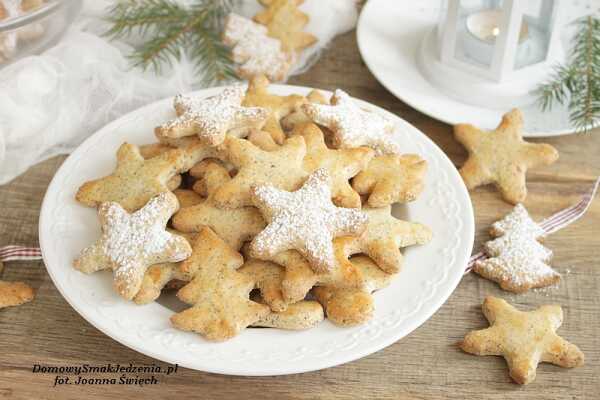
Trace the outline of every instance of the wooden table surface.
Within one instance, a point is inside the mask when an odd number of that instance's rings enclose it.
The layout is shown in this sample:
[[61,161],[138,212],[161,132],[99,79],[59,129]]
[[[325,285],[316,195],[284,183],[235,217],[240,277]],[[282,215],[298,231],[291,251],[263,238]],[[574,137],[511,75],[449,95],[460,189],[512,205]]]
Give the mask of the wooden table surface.
[[[472,274],[465,277],[450,298],[433,317],[407,337],[383,350],[354,362],[320,371],[289,376],[251,378],[216,375],[180,368],[177,374],[162,378],[159,384],[142,388],[134,386],[66,386],[54,388],[54,374],[32,374],[33,364],[66,365],[116,363],[151,363],[155,361],[116,342],[93,327],[70,307],[54,286],[41,262],[8,262],[1,279],[26,281],[38,291],[35,300],[27,305],[0,310],[0,397],[23,399],[92,398],[129,399],[162,397],[212,399],[246,398],[265,399],[344,399],[348,398],[441,399],[483,398],[488,399],[597,399],[600,395],[600,298],[599,294],[600,282],[600,200],[596,200],[584,218],[547,239],[545,244],[556,253],[552,265],[564,276],[560,286],[552,290],[516,295],[501,291],[497,285]],[[499,357],[478,357],[462,353],[455,344],[469,331],[487,326],[479,306],[486,295],[500,296],[521,307],[534,307],[547,303],[557,303],[563,306],[565,321],[559,333],[582,349],[586,357],[585,367],[569,370],[546,364],[539,365],[537,380],[526,387],[513,384],[508,376],[504,360]],[[458,166],[465,160],[465,151],[453,140],[450,127],[425,116],[396,99],[377,82],[361,60],[357,49],[354,31],[335,39],[318,63],[306,74],[293,78],[290,83],[326,89],[343,88],[352,95],[388,109],[419,128],[435,141]],[[600,173],[600,130],[587,135],[574,135],[545,140],[558,148],[561,158],[552,166],[532,171],[528,176],[529,194],[525,205],[537,220],[575,202]],[[39,210],[47,185],[65,157],[57,157],[35,166],[9,184],[0,187],[0,245],[17,244],[36,246]],[[487,239],[487,227],[511,209],[492,188],[481,188],[471,193],[476,219],[476,248]]]

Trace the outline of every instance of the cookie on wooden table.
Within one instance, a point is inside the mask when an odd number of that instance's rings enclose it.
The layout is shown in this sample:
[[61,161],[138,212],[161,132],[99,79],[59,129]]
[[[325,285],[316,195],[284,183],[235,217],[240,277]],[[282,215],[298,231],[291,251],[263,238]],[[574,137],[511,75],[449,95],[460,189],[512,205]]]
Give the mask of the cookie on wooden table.
[[506,360],[511,378],[519,384],[527,384],[535,380],[537,367],[540,362],[548,362],[562,367],[570,368],[584,365],[584,355],[577,346],[568,342],[556,334],[556,330],[562,325],[563,319],[562,308],[558,305],[544,305],[533,311],[526,312],[520,311],[502,299],[489,296],[484,299],[482,307],[483,313],[490,324],[489,328],[470,332],[460,344],[461,349],[466,352],[477,355],[488,355],[503,356]]
[[[17,306],[32,301],[35,294],[33,288],[22,282],[9,282],[0,280],[0,308],[3,308],[13,306]],[[0,274],[3,269],[3,264],[0,260]]]
[[559,156],[558,151],[549,144],[527,142],[523,140],[523,116],[520,110],[514,109],[502,116],[502,121],[494,131],[485,131],[469,124],[459,124],[454,126],[454,136],[467,150],[469,154],[467,161],[460,169],[460,173],[468,188],[472,189],[482,185],[493,184],[499,189],[504,200],[510,203],[515,204],[524,201],[527,195],[526,180],[526,173],[529,168],[551,164],[557,160]]
[[485,243],[484,249],[489,258],[477,261],[472,269],[478,274],[499,284],[502,289],[517,293],[521,293],[533,288],[538,288],[557,284],[561,279],[560,274],[547,264],[552,256],[552,251],[544,246],[538,241],[546,235],[543,228],[532,220],[524,206],[518,203],[511,212],[501,220],[494,223],[490,232],[494,239]]

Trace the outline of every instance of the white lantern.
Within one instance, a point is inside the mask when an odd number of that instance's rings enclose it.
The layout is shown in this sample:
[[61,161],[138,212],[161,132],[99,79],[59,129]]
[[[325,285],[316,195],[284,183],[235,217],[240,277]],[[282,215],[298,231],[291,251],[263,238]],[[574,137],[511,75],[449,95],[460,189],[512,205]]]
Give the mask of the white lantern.
[[531,93],[551,72],[553,65],[564,58],[559,36],[561,24],[561,0],[443,0],[438,26],[424,38],[419,54],[419,63],[426,77],[446,93],[466,103],[492,108],[503,109],[530,104],[535,100]]

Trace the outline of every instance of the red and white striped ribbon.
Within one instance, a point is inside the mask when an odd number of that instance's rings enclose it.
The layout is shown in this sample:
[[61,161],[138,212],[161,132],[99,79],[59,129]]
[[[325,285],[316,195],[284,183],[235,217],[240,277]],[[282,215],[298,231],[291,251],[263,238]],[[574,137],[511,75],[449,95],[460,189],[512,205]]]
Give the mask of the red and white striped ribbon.
[[18,246],[14,245],[9,245],[11,246],[0,247],[0,261],[6,262],[4,261],[27,260],[37,260],[42,259],[41,251],[39,248]]
[[[539,224],[544,230],[547,235],[555,232],[571,224],[583,216],[591,204],[600,184],[600,176],[588,191],[584,195],[579,202],[570,207],[566,208],[543,220]],[[488,257],[484,252],[479,252],[479,253],[472,255],[468,263],[465,271],[465,275],[471,271],[475,263]]]

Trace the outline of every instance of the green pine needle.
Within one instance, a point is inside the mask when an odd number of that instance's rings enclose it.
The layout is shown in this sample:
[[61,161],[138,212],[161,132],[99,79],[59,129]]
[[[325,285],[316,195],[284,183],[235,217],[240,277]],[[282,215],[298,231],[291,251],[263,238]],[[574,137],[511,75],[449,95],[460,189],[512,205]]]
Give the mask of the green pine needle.
[[139,66],[145,69],[150,67],[159,74],[165,64],[171,67],[173,60],[180,60],[184,52],[194,64],[200,82],[204,85],[211,85],[224,80],[236,78],[229,50],[221,41],[220,36],[223,20],[233,7],[234,0],[196,0],[187,8],[171,0],[120,0],[109,10],[107,19],[111,26],[106,35],[113,39],[123,38],[136,34],[145,39],[129,56],[134,66]]
[[593,16],[589,16],[577,21],[578,29],[574,39],[574,46],[570,54],[570,63],[557,66],[549,81],[540,85],[536,91],[538,102],[542,110],[546,111],[551,109],[555,103],[568,105],[571,122],[579,132],[586,132],[590,129],[600,124],[600,19]]

